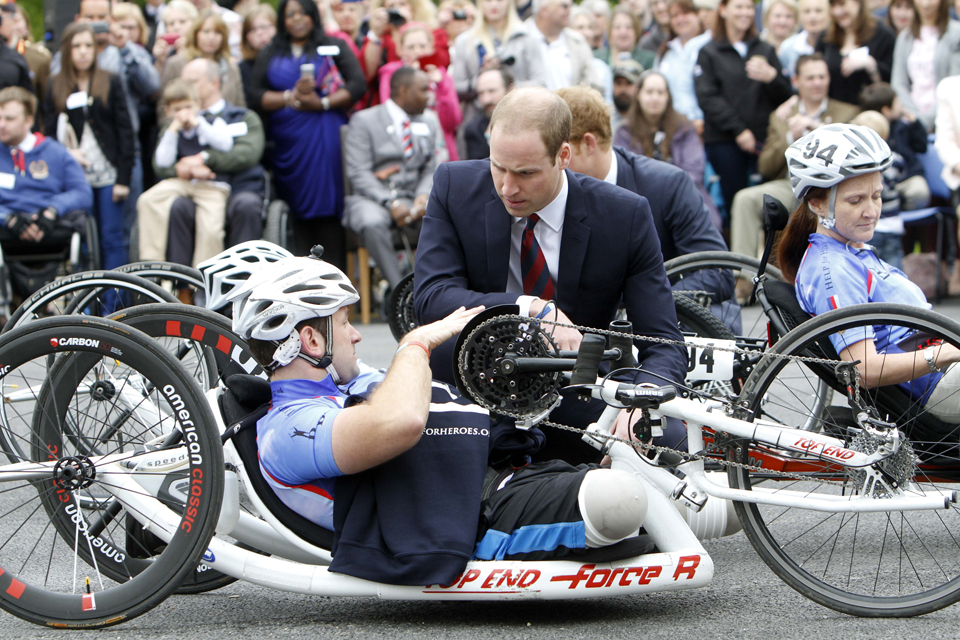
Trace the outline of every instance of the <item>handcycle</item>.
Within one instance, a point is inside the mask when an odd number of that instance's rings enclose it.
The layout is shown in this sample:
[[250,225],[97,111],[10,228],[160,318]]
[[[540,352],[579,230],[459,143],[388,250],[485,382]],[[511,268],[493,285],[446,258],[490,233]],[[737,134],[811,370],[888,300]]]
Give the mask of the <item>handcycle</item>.
[[[571,370],[568,388],[610,405],[585,437],[644,482],[649,506],[643,534],[626,545],[570,560],[542,562],[470,562],[453,584],[416,587],[378,584],[327,571],[331,535],[282,508],[258,475],[252,405],[268,399],[262,382],[247,377],[204,394],[179,362],[138,330],[97,318],[45,318],[0,336],[0,374],[5,385],[17,380],[33,397],[3,419],[17,423],[30,447],[21,460],[0,466],[0,607],[34,623],[66,627],[100,627],[119,623],[148,611],[169,595],[200,562],[229,576],[285,591],[330,596],[362,595],[415,600],[566,599],[704,587],[712,579],[713,563],[699,539],[724,533],[725,500],[734,500],[748,537],[778,574],[807,597],[842,612],[873,616],[909,616],[933,611],[960,599],[957,493],[948,484],[918,468],[918,453],[899,427],[874,414],[870,393],[858,394],[860,412],[844,430],[802,431],[756,416],[766,394],[752,382],[777,367],[765,363],[821,364],[765,353],[740,397],[755,393],[760,405],[709,397],[687,387],[644,389],[609,377],[596,383],[596,360],[606,357],[628,366],[630,332],[610,332],[611,348],[591,337],[578,355],[557,352],[541,322],[498,308],[477,317],[461,335],[457,359],[461,390],[484,407],[515,417],[523,428],[545,423]],[[648,442],[663,416],[685,420],[691,453],[666,452]],[[614,418],[622,407],[644,412],[641,446],[609,437]],[[960,345],[960,325],[929,318],[909,321],[940,333],[949,344]],[[728,482],[717,481],[703,469],[711,445],[726,468]],[[244,487],[257,515],[239,510],[239,485]],[[757,456],[791,465],[785,471],[757,464]],[[118,401],[136,387],[136,413]],[[835,329],[838,325],[826,314],[815,321]],[[784,545],[778,535],[783,525],[791,537]],[[253,551],[231,544],[243,540]]]

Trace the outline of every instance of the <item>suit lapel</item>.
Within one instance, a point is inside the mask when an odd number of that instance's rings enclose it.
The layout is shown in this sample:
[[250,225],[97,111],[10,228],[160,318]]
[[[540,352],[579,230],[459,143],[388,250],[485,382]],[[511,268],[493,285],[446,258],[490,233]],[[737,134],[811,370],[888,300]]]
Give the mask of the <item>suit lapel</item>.
[[390,140],[395,148],[399,150],[399,154],[401,158],[403,150],[400,141],[400,132],[395,130],[395,126],[385,103],[383,104],[379,116],[381,128],[383,135],[386,135]]
[[484,212],[487,254],[487,270],[489,291],[506,291],[509,267],[511,244],[511,224],[514,218],[509,215],[494,188],[491,192],[493,199],[486,204]]
[[566,172],[568,183],[568,194],[561,240],[558,281],[557,302],[561,309],[570,310],[577,308],[577,297],[579,290],[579,283],[590,234],[590,228],[583,222],[586,217],[586,212],[583,201],[581,184],[570,170]]

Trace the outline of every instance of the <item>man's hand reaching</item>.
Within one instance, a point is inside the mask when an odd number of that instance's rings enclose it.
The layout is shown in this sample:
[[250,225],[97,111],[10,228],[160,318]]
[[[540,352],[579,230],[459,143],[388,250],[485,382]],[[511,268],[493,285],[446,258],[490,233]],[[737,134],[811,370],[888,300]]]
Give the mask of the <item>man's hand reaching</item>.
[[439,346],[452,337],[456,336],[475,315],[484,310],[483,305],[469,309],[461,307],[443,319],[417,328],[410,332],[401,340],[401,344],[412,342],[417,342],[421,343],[431,350]]

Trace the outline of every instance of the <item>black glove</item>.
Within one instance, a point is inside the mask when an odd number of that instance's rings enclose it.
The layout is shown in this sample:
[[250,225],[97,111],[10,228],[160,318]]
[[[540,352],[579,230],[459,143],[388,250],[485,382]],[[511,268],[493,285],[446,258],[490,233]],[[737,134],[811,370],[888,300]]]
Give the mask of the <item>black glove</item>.
[[56,224],[56,220],[48,218],[43,211],[34,214],[32,222],[46,235],[51,232]]
[[31,223],[31,220],[23,214],[15,213],[13,214],[8,214],[5,222],[9,231],[17,237],[21,236],[27,229]]

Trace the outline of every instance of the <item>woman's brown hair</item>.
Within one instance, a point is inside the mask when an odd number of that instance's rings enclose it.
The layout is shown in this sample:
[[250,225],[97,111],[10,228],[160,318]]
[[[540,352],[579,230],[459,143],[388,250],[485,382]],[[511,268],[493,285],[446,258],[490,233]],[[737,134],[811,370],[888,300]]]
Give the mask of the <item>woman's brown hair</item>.
[[269,4],[264,3],[258,5],[245,15],[242,27],[241,54],[243,60],[254,60],[258,52],[253,49],[247,42],[247,36],[254,28],[254,22],[257,18],[264,17],[271,21],[275,26],[277,22],[277,14],[275,9]]
[[[951,4],[949,0],[940,0],[938,7],[938,11],[936,25],[940,37],[942,37],[946,31],[950,20],[950,10]],[[920,38],[921,18],[915,2],[912,2],[914,15],[910,28],[914,38]]]
[[[671,143],[678,129],[684,125],[691,126],[684,116],[675,111],[672,105],[672,98],[666,78],[659,71],[649,70],[642,74],[638,83],[638,96],[633,100],[626,117],[626,125],[633,139],[642,144],[644,155],[653,158],[656,149],[655,138],[656,133],[662,130],[665,134],[659,145],[660,160],[670,163],[671,153]],[[660,77],[664,82],[667,92],[667,103],[664,113],[657,122],[650,122],[644,114],[639,103],[639,93],[647,81],[654,76]]]
[[820,188],[811,188],[805,196],[799,203],[790,218],[786,227],[777,240],[775,250],[778,265],[786,281],[795,284],[798,269],[809,244],[809,235],[817,231],[818,217],[809,206],[809,200],[814,199],[824,201],[828,196],[828,190]]
[[[672,22],[674,6],[683,14],[698,14],[698,11],[692,0],[669,0],[668,9]],[[669,25],[665,30],[665,37],[663,42],[658,49],[657,54],[659,59],[666,53],[670,41],[674,39],[676,35],[673,31],[672,26]],[[703,25],[701,21],[700,33],[703,34]]]
[[228,60],[232,59],[230,52],[229,41],[229,30],[226,24],[220,15],[210,10],[201,13],[195,21],[187,37],[187,44],[182,55],[188,61],[204,56],[202,55],[197,44],[198,34],[208,20],[213,20],[214,27],[221,34],[222,38],[219,51],[215,55],[215,59],[218,60],[224,58]]
[[[731,0],[721,0],[717,8],[716,22],[713,32],[713,40],[723,42],[729,41],[726,29],[726,24],[725,20],[721,14],[719,9],[728,5]],[[751,23],[751,25],[744,36],[744,41],[751,40],[759,36],[756,28],[755,23]]]
[[[87,23],[74,23],[68,24],[62,37],[60,50],[61,56],[61,72],[53,78],[52,94],[58,112],[65,112],[67,97],[77,90],[77,73],[72,58],[72,44],[75,37],[80,34],[85,33],[89,34],[95,49],[96,41],[92,27]],[[88,95],[107,104],[109,100],[110,76],[108,72],[99,69],[96,55],[94,55],[90,73],[90,79]]]
[[[874,36],[877,26],[876,21],[867,6],[866,0],[858,0],[860,8],[855,20],[856,26],[855,40],[857,46],[862,46]],[[831,11],[830,23],[825,37],[825,41],[839,48],[843,47],[846,36],[846,31],[835,22]],[[846,2],[848,0],[830,0],[830,7]]]
[[[611,15],[607,36],[609,43],[613,28],[613,23],[616,16],[621,15],[627,16],[635,33],[634,50],[643,34],[642,26],[638,18],[625,6],[616,6]],[[609,64],[614,65],[616,61],[611,59]],[[612,53],[612,43],[609,45]]]

